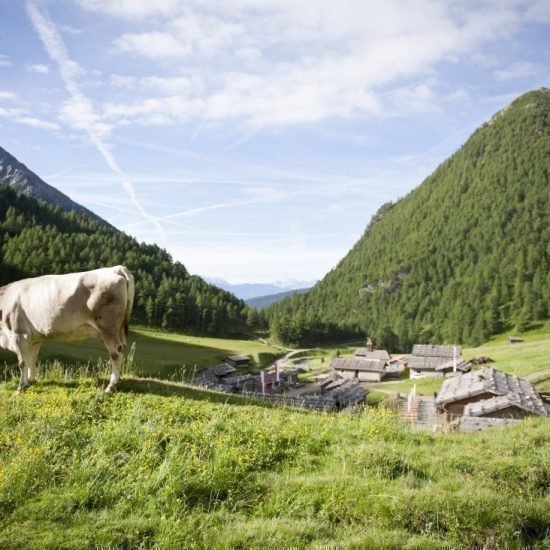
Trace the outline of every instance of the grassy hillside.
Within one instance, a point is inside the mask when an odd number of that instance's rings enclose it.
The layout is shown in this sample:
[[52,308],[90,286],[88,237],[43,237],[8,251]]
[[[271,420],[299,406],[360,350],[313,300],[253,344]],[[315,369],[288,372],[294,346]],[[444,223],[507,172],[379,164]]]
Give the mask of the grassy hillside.
[[332,415],[265,407],[224,395],[182,388],[171,393],[169,384],[127,380],[124,391],[106,398],[98,378],[77,378],[66,381],[61,372],[53,372],[24,395],[14,394],[15,380],[0,386],[0,548],[162,547],[167,548],[307,548],[323,546],[342,548],[465,548],[475,546],[490,548],[546,548],[550,523],[550,433],[547,419],[528,421],[516,427],[470,435],[433,435],[407,431],[390,411],[376,408],[358,415]]
[[338,333],[370,334],[379,345],[406,352],[415,341],[464,342],[475,345],[508,328],[516,326],[521,332],[529,322],[550,318],[550,199],[549,173],[550,161],[550,90],[542,89],[523,95],[477,130],[455,155],[444,162],[421,185],[395,204],[384,205],[373,219],[362,237],[339,265],[305,295],[295,296],[269,308],[272,332],[283,341],[304,345],[322,341],[337,341]]
[[[135,342],[135,349],[133,370],[136,375],[154,377],[162,379],[187,379],[203,367],[217,364],[230,355],[244,354],[250,355],[261,368],[270,364],[282,354],[278,349],[264,345],[258,340],[225,339],[166,333],[144,328],[132,329],[128,339],[130,347]],[[72,343],[48,342],[42,345],[39,364],[58,360],[71,365],[97,363],[98,358],[108,359],[107,351],[101,342],[93,340]],[[0,363],[16,364],[15,355],[0,348]]]

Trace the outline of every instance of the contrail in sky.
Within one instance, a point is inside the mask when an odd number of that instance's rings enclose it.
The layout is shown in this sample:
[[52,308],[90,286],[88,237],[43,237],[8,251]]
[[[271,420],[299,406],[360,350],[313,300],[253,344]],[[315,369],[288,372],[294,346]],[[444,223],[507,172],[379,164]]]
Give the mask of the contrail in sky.
[[120,167],[106,143],[101,138],[101,132],[96,125],[98,121],[91,100],[82,93],[76,81],[76,76],[79,70],[78,64],[70,59],[66,46],[56,28],[46,12],[42,11],[34,1],[26,0],[26,10],[34,28],[41,40],[49,56],[58,66],[66,89],[75,103],[84,108],[88,119],[81,117],[83,122],[78,126],[85,130],[91,142],[102,156],[111,170],[120,177],[120,183],[130,197],[132,203],[143,216],[156,227],[162,243],[166,243],[166,235],[160,223],[144,209],[137,196],[129,177]]

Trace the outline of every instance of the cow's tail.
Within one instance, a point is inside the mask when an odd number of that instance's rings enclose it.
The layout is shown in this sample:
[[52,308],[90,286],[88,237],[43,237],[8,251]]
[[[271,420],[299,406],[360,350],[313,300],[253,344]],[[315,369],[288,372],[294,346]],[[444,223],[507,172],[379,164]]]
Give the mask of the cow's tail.
[[124,266],[116,266],[114,269],[117,274],[125,278],[127,282],[127,303],[124,321],[124,331],[127,336],[129,332],[129,324],[132,311],[133,307],[135,292],[135,285],[134,278],[130,271]]

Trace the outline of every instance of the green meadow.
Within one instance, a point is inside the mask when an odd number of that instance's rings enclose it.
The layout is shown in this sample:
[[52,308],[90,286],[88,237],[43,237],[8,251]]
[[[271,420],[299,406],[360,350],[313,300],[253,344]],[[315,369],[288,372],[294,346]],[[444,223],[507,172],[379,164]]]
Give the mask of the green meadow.
[[71,370],[68,374],[58,362],[43,373],[42,379],[25,394],[15,393],[16,379],[0,385],[0,548],[357,548],[548,548],[550,520],[550,432],[547,419],[528,420],[518,426],[475,434],[429,434],[410,431],[390,409],[375,407],[348,414],[327,414],[265,406],[252,401],[162,381],[127,378],[116,395],[104,395],[105,373]]
[[[432,549],[449,548],[550,548],[550,430],[547,418],[530,419],[516,426],[473,434],[432,434],[410,430],[391,409],[380,405],[388,394],[375,390],[369,395],[367,407],[350,413],[328,414],[278,407],[238,396],[206,391],[179,382],[183,365],[205,366],[234,353],[250,354],[261,363],[282,353],[257,341],[222,340],[161,333],[140,329],[131,332],[131,341],[136,343],[134,361],[125,366],[125,376],[116,395],[104,394],[109,366],[90,357],[105,356],[99,343],[45,345],[39,381],[23,394],[17,393],[13,365],[0,385],[0,548],[253,548]],[[546,325],[525,335],[523,343],[511,345],[503,336],[482,347],[464,350],[465,357],[489,355],[500,369],[521,374],[549,368],[550,334]],[[327,348],[300,353],[321,371],[338,350]],[[410,388],[410,381],[380,384],[380,388]],[[0,359],[13,362],[8,353]]]
[[[142,328],[133,328],[128,339],[129,348],[135,343],[133,372],[137,375],[165,379],[188,379],[204,367],[220,363],[226,356],[242,354],[251,356],[260,367],[266,367],[283,354],[279,349],[265,345],[258,340],[238,340],[191,336],[164,332]],[[100,341],[88,340],[74,343],[47,342],[42,346],[39,361],[44,362],[60,361],[68,365],[82,365],[90,363],[95,364],[99,359],[108,360],[107,350]],[[0,349],[0,362],[15,363],[15,355]]]

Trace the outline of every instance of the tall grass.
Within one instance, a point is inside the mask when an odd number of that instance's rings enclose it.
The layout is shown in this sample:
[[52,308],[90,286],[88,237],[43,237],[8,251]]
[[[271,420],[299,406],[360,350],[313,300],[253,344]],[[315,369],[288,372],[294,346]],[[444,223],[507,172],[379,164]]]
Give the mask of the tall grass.
[[302,548],[315,547],[350,548],[465,548],[473,546],[496,548],[548,548],[550,521],[550,432],[547,419],[525,421],[520,426],[481,433],[446,436],[412,432],[400,424],[396,415],[387,409],[372,408],[355,415],[317,413],[261,406],[239,399],[190,389],[175,396],[169,383],[123,380],[120,392],[110,397],[102,392],[106,377],[105,364],[76,371],[54,362],[36,385],[23,394],[15,393],[15,378],[0,385],[0,548],[87,548],[91,547],[162,548]]

